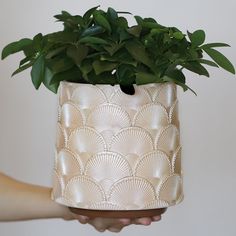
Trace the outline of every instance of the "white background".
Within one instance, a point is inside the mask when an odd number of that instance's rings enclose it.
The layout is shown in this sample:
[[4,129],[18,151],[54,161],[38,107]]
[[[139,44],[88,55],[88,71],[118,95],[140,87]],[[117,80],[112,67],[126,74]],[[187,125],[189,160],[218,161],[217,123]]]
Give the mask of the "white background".
[[[184,187],[185,199],[180,205],[170,208],[163,216],[162,221],[147,227],[143,226],[131,226],[124,229],[119,235],[133,235],[190,236],[225,236],[236,236],[235,216],[236,208],[236,98],[236,77],[222,70],[209,68],[211,78],[199,77],[187,72],[187,84],[197,92],[197,97],[189,91],[185,93],[179,87],[179,107],[181,126],[181,136],[183,148]],[[185,32],[201,28],[207,32],[207,42],[227,42],[233,47],[221,49],[236,66],[236,18],[235,14],[236,6],[236,0],[199,0],[159,1],[155,0],[135,1],[120,0],[107,1],[43,0],[39,1],[33,0],[1,0],[0,11],[0,50],[8,43],[24,37],[31,37],[39,32],[47,33],[61,29],[60,23],[54,23],[53,15],[57,14],[62,10],[66,10],[74,14],[81,14],[89,8],[100,4],[105,10],[109,5],[118,10],[130,11],[138,15],[154,18],[163,25],[176,26]],[[50,186],[53,161],[53,148],[55,136],[56,106],[56,96],[42,87],[36,92],[33,87],[28,71],[10,79],[11,74],[18,65],[21,55],[15,55],[0,63],[0,170],[18,179],[32,183]],[[38,220],[30,222],[0,223],[0,236],[91,235],[99,235],[88,225],[81,225],[76,222],[64,222],[60,220]],[[107,231],[106,235],[114,234]]]

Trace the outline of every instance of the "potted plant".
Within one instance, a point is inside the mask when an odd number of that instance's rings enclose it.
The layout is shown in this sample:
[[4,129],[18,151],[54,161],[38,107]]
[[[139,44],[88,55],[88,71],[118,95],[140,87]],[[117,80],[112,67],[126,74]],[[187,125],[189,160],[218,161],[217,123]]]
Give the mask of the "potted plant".
[[[181,86],[184,91],[189,90],[196,94],[193,90],[186,85],[184,71],[189,70],[195,73],[209,77],[209,73],[204,65],[220,67],[234,74],[235,70],[231,62],[215,48],[230,46],[224,43],[211,43],[205,44],[205,31],[199,30],[185,34],[175,27],[167,27],[159,24],[152,18],[143,18],[139,16],[134,16],[137,24],[130,27],[125,17],[129,12],[118,12],[109,7],[106,12],[95,7],[90,9],[82,16],[78,15],[74,16],[65,11],[54,17],[59,21],[64,23],[64,30],[44,35],[38,33],[33,39],[25,38],[7,45],[2,52],[2,59],[14,53],[22,51],[25,57],[20,61],[20,65],[13,75],[31,67],[31,77],[36,90],[43,83],[48,89],[55,93],[59,90],[58,97],[58,109],[57,136],[55,152],[54,186],[52,194],[52,198],[59,203],[71,207],[72,211],[86,215],[119,217],[124,216],[149,216],[163,213],[166,208],[183,200],[181,161],[181,150],[178,113],[178,102],[176,90],[177,85]],[[205,52],[212,60],[204,58]]]

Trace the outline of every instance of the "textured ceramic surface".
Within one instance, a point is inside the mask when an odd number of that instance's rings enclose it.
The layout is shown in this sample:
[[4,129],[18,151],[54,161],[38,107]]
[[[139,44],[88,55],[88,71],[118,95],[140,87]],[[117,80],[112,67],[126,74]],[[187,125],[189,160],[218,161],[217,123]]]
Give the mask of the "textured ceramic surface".
[[61,82],[59,90],[58,117],[55,156],[55,162],[52,198],[57,202],[68,206],[80,208],[102,210],[133,210],[162,208],[177,204],[183,199],[181,165],[181,152],[178,113],[178,103],[176,93],[176,85],[171,83],[159,84],[149,84],[135,87],[135,95],[126,95],[120,90],[119,86],[82,84]]

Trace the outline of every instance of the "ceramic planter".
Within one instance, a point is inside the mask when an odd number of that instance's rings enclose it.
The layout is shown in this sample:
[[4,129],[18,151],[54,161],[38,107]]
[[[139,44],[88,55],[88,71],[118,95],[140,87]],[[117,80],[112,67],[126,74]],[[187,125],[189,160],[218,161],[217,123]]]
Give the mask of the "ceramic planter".
[[97,85],[61,82],[59,92],[57,134],[54,176],[52,198],[57,202],[78,209],[119,212],[120,211],[136,211],[158,209],[163,209],[178,203],[183,199],[181,167],[181,150],[178,114],[178,104],[176,92],[176,85],[172,83],[139,85],[135,85],[135,95],[127,95],[121,91],[119,85]]

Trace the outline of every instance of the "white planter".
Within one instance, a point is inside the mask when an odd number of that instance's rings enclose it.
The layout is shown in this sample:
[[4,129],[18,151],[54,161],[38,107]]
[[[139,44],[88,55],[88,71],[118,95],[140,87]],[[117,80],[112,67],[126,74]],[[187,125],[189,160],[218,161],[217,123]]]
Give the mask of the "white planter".
[[183,199],[181,168],[181,151],[179,130],[178,107],[176,92],[176,85],[172,83],[158,84],[150,84],[138,86],[134,85],[135,89],[135,95],[126,95],[120,90],[119,85],[96,85],[61,82],[59,93],[59,113],[57,127],[56,155],[52,198],[57,202],[71,207],[98,210],[133,210],[165,208],[178,203]]

